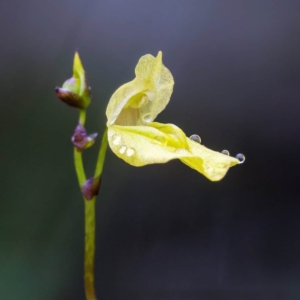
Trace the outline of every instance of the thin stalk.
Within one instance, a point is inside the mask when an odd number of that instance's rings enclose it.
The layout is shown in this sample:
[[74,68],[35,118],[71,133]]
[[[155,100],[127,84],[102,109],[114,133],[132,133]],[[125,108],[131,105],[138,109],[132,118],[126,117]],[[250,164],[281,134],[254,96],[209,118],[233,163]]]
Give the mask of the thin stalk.
[[79,152],[74,146],[74,158],[75,168],[79,184],[80,187],[80,189],[85,182],[86,180],[86,177],[83,164],[82,157],[82,152]]
[[[89,300],[97,300],[95,290],[94,264],[95,258],[95,223],[96,225],[95,217],[95,213],[96,195],[91,200],[87,200],[83,195],[84,200],[85,216],[85,243],[84,266],[84,280],[86,299]],[[95,170],[95,178],[98,177],[100,181],[103,168],[108,143],[107,140],[107,128],[106,128],[103,135],[99,153],[97,163]],[[82,157],[82,152],[77,151],[76,147],[74,147],[74,162],[80,188],[86,181],[86,177],[83,164]],[[86,116],[85,110],[81,110],[80,113],[79,120],[84,127]]]
[[86,299],[89,300],[97,300],[95,290],[95,286],[94,281],[95,283],[94,271],[95,249],[95,209],[96,197],[94,197],[90,200],[85,199],[84,203],[85,209],[85,243],[84,266],[84,280]]
[[96,166],[95,171],[94,177],[101,177],[104,164],[106,153],[107,148],[108,144],[107,133],[107,126],[104,131],[101,143],[101,145],[98,157]]
[[[87,300],[96,300],[96,297],[94,285],[94,271],[95,249],[95,209],[96,197],[94,197],[90,200],[84,200],[85,206],[85,247],[84,270],[84,276],[85,288],[86,296]],[[98,177],[101,181],[101,176],[105,159],[106,152],[108,143],[107,140],[107,127],[103,134],[102,140],[98,157],[94,178]]]
[[80,111],[79,120],[82,125],[83,126],[84,126],[86,118],[86,110],[82,109]]

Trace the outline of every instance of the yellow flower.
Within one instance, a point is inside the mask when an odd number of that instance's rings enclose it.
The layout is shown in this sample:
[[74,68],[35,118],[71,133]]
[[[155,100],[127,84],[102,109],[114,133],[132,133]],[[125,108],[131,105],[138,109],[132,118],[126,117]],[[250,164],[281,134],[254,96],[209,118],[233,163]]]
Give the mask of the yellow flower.
[[135,70],[136,75],[135,79],[119,87],[112,96],[108,104],[106,112],[107,117],[108,137],[109,144],[113,152],[120,158],[129,164],[135,166],[142,166],[155,163],[164,163],[174,159],[179,159],[185,164],[201,173],[212,181],[217,181],[223,178],[230,167],[240,163],[238,159],[209,149],[185,136],[185,134],[181,129],[172,124],[165,124],[153,122],[157,115],[165,108],[169,101],[173,90],[174,81],[171,72],[162,64],[162,54],[160,51],[156,58],[149,54],[140,58]]

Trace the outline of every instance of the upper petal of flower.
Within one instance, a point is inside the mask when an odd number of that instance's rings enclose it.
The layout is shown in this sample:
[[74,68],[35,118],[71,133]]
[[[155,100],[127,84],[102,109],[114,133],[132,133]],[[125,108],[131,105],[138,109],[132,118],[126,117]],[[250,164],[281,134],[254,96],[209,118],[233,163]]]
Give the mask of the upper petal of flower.
[[164,163],[173,159],[179,159],[185,164],[201,173],[209,179],[213,181],[217,181],[222,179],[230,167],[240,163],[237,159],[209,149],[189,139],[180,128],[172,124],[151,123],[147,126],[124,126],[114,125],[108,128],[108,139],[110,147],[115,154],[126,162],[134,166],[141,166],[156,163]]
[[123,85],[115,91],[108,104],[106,112],[107,118],[107,127],[112,126],[113,124],[126,126],[143,125],[147,124],[153,121],[160,112],[165,108],[169,101],[173,90],[174,81],[171,72],[162,64],[162,53],[159,52],[156,58],[149,54],[148,54],[140,58],[135,70],[136,78],[130,82]]

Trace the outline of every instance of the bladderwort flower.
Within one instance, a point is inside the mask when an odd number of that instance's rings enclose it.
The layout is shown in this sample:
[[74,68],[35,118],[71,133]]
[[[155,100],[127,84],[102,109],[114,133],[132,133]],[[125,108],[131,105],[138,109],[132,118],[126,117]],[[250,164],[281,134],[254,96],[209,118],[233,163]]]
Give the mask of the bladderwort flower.
[[116,155],[132,166],[143,166],[149,164],[160,163],[164,163],[174,159],[179,159],[185,164],[199,172],[212,181],[222,180],[229,168],[237,164],[241,163],[241,160],[224,153],[213,151],[200,144],[198,135],[194,135],[189,139],[180,128],[172,124],[165,124],[154,122],[157,115],[165,108],[169,101],[173,90],[174,80],[172,74],[162,63],[162,52],[159,52],[157,57],[148,54],[140,58],[135,70],[136,78],[118,88],[112,96],[108,104],[106,112],[107,118],[108,136],[109,146]]
[[104,131],[96,165],[94,175],[87,179],[83,163],[82,152],[94,145],[98,133],[88,134],[84,126],[86,119],[86,110],[91,101],[90,89],[87,82],[85,71],[82,65],[78,52],[75,52],[73,67],[73,76],[65,82],[61,88],[57,86],[55,90],[59,98],[68,105],[79,109],[79,119],[71,140],[74,147],[74,163],[80,189],[84,199],[85,221],[84,281],[86,300],[96,300],[94,268],[95,253],[96,197],[99,191],[108,143],[115,154],[129,164],[135,166],[142,166],[157,163],[165,163],[173,159],[179,159],[185,164],[199,172],[212,181],[217,181],[222,179],[230,167],[243,162],[245,158],[242,154],[238,154],[236,158],[229,156],[229,151],[215,152],[201,145],[200,137],[195,134],[188,138],[182,130],[175,125],[158,123],[154,121],[158,114],[164,110],[170,99],[173,89],[174,82],[172,74],[162,63],[162,52],[158,53],[157,57],[148,54],[140,58],[135,70],[136,78],[130,82],[123,85],[115,91],[108,104],[106,112],[107,118],[107,126]]

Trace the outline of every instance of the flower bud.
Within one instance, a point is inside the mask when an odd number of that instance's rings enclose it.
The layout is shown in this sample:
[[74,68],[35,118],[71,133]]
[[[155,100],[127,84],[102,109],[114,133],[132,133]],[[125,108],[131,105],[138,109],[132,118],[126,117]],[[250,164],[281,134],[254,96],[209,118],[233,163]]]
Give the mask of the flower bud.
[[86,109],[89,105],[91,101],[90,87],[88,85],[87,80],[84,69],[81,62],[78,52],[75,52],[73,67],[73,76],[69,79],[65,81],[62,87],[56,87],[55,90],[58,96],[62,101],[71,106],[81,109]]
[[101,177],[99,176],[88,179],[85,183],[84,183],[81,189],[82,194],[84,195],[87,200],[91,200],[94,196],[98,195],[100,187],[101,179]]
[[95,140],[98,134],[96,133],[95,133],[88,135],[86,130],[83,125],[79,122],[75,130],[71,140],[72,140],[73,145],[76,147],[77,151],[81,152],[82,151],[92,146],[95,142]]

